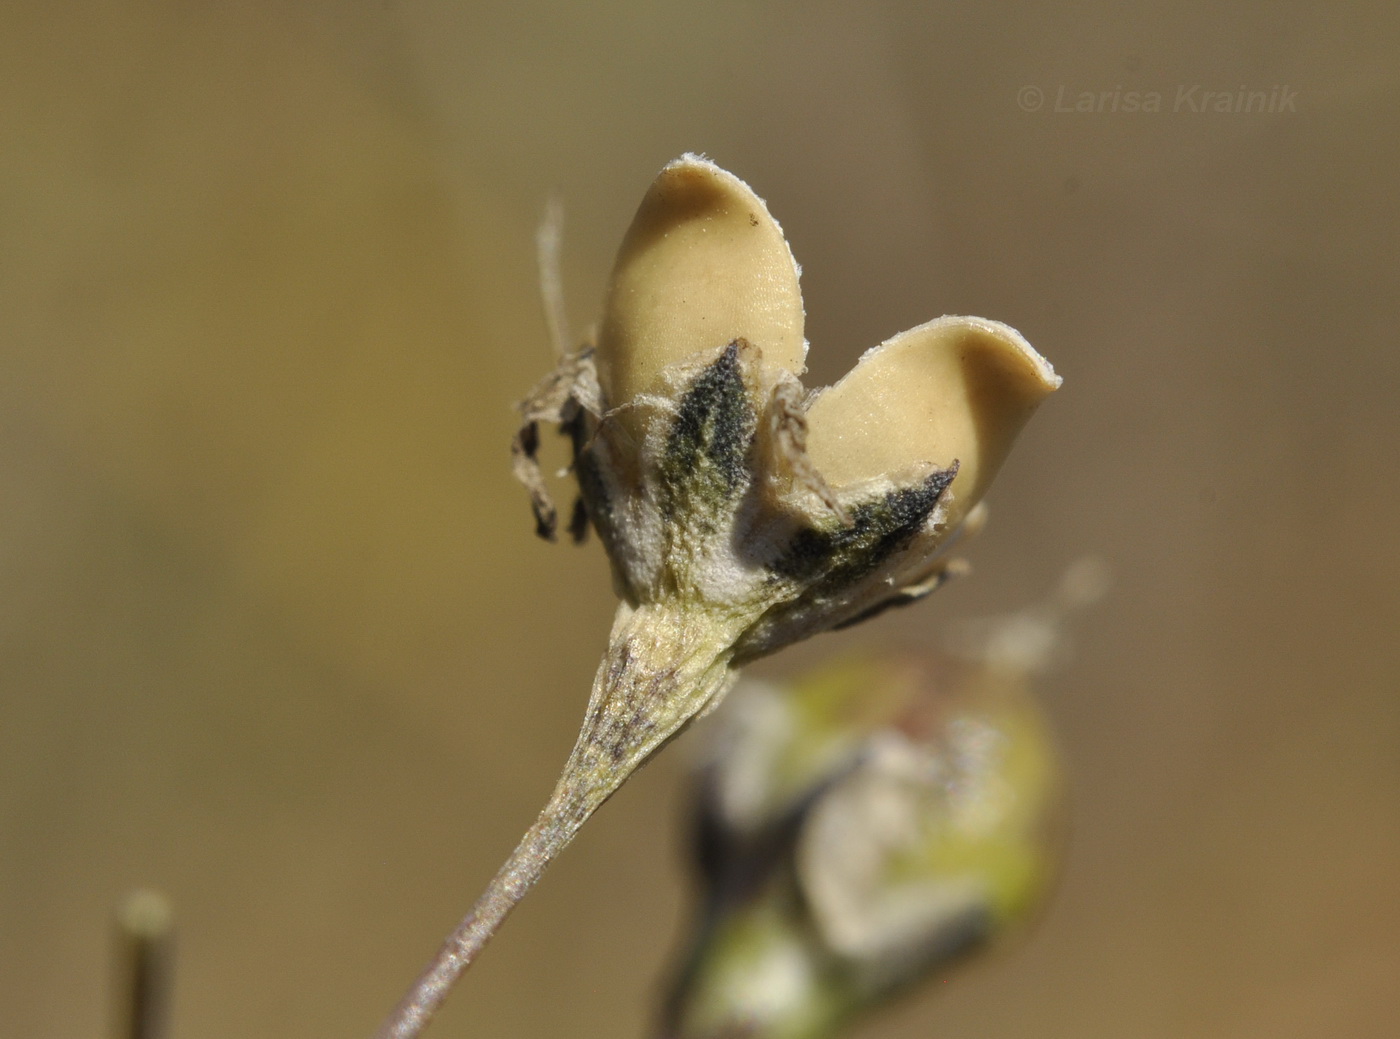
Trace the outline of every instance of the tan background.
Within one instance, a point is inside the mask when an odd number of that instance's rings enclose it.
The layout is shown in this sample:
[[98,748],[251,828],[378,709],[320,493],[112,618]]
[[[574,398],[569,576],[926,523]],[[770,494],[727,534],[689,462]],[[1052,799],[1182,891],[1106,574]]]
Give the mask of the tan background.
[[[907,1002],[868,1027],[866,1037],[1392,1037],[1400,1011],[1400,557],[1396,537],[1400,19],[1393,4],[1074,4],[1007,15],[971,4],[479,4],[474,3],[5,4],[0,23],[0,1034],[31,1039],[101,1035],[107,1011],[110,907],[137,883],[168,890],[181,921],[175,1038],[367,1036],[533,815],[567,749],[612,608],[600,552],[537,543],[506,463],[510,408],[548,364],[532,263],[532,228],[551,188],[568,203],[567,276],[576,320],[592,319],[611,252],[658,166],[683,150],[704,150],[767,197],[805,267],[814,383],[830,381],[881,337],[943,312],[983,314],[1019,326],[1067,376],[994,489],[994,525],[973,550],[978,575],[920,608],[788,653],[766,666],[777,675],[861,638],[923,640],[945,620],[1026,602],[1078,554],[1102,552],[1118,574],[1113,599],[1079,627],[1077,662],[1045,684],[1076,785],[1073,846],[1061,895],[1026,947]],[[642,1036],[685,895],[674,842],[684,740],[604,810],[492,947],[432,1034],[487,1037]],[[1178,86],[1296,90],[1296,113],[1171,113]],[[1162,90],[1165,113],[1054,113],[1065,91]],[[1017,106],[1025,86],[1045,91],[1039,112]]]

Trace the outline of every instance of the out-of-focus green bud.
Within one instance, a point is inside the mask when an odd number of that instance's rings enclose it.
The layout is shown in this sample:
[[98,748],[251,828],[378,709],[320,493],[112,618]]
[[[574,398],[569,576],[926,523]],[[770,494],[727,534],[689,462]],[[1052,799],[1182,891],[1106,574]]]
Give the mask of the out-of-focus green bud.
[[1040,906],[1055,868],[1061,784],[1052,738],[1030,691],[1030,677],[1053,660],[1066,607],[1088,600],[1101,580],[1081,566],[1050,603],[1004,619],[970,625],[955,650],[856,657],[828,665],[785,688],[749,682],[721,709],[714,752],[703,771],[698,851],[705,892],[698,933],[668,1005],[664,1033],[670,1039],[814,1039],[832,1035],[853,1016],[1018,929]]

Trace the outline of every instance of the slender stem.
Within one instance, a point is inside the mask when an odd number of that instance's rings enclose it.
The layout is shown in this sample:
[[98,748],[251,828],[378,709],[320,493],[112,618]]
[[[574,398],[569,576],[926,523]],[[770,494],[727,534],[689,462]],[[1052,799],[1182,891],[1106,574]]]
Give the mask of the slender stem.
[[529,829],[466,916],[444,942],[434,958],[376,1034],[376,1039],[414,1039],[421,1034],[447,997],[451,989],[515,907],[540,878],[552,860],[566,846],[597,805],[570,804],[561,788],[557,790],[535,824]]
[[537,264],[539,272],[541,295],[550,338],[556,358],[562,358],[574,348],[567,316],[562,273],[562,240],[564,216],[562,199],[554,194],[548,201],[545,213],[536,235]]
[[619,609],[607,652],[598,671],[580,735],[549,802],[474,905],[378,1031],[375,1039],[418,1039],[454,985],[511,912],[586,821],[650,755],[723,692],[732,676],[727,661],[733,634],[711,620],[687,612],[653,606]]
[[119,1002],[115,1034],[120,1039],[160,1039],[165,1033],[168,1012],[172,953],[172,915],[169,903],[161,893],[141,889],[128,895],[119,909],[117,925],[122,977],[118,994]]

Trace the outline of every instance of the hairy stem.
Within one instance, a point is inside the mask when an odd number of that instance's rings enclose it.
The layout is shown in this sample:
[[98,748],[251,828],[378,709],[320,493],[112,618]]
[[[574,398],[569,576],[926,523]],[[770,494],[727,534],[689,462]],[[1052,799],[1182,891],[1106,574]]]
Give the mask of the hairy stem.
[[549,802],[482,894],[376,1034],[376,1039],[418,1039],[443,1003],[451,989],[507,917],[590,816],[653,753],[725,691],[731,676],[728,659],[731,636],[723,623],[678,609],[650,605],[635,609],[623,605],[615,621],[609,647],[598,672],[581,732]]
[[534,825],[528,831],[484,891],[377,1033],[377,1039],[411,1039],[420,1035],[445,1000],[452,987],[518,903],[542,875],[551,861],[569,842],[597,805],[571,804],[557,791]]

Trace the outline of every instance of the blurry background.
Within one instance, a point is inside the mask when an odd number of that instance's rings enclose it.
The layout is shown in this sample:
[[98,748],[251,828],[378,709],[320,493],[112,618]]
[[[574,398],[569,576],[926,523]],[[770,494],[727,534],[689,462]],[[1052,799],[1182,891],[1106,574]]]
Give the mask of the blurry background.
[[[1078,659],[1044,689],[1072,768],[1074,837],[1062,891],[1030,942],[905,1002],[866,1028],[866,1037],[1382,1037],[1400,1014],[1400,638],[1397,449],[1400,16],[1390,4],[1074,4],[1008,15],[967,3],[481,4],[477,3],[17,4],[0,14],[0,1032],[36,1039],[104,1034],[114,903],[132,885],[159,885],[179,913],[175,1038],[368,1036],[543,803],[571,741],[613,607],[601,551],[538,543],[506,459],[513,404],[549,366],[531,236],[551,189],[567,202],[565,273],[578,330],[594,317],[615,244],[657,168],[684,150],[703,150],[766,197],[804,267],[813,385],[831,381],[881,338],[944,312],[991,316],[1019,327],[1067,377],[1002,473],[973,576],[919,607],[785,653],[763,667],[779,676],[864,639],[922,642],[953,618],[1013,608],[1043,593],[1073,557],[1100,552],[1118,577],[1112,598],[1077,626]],[[432,1036],[644,1036],[686,893],[676,846],[684,739],[601,811],[457,992]],[[1190,112],[1204,91],[1296,91],[1290,111]],[[1160,91],[1162,112],[1112,111],[1113,92]],[[1062,112],[1089,91],[1097,112]]]

